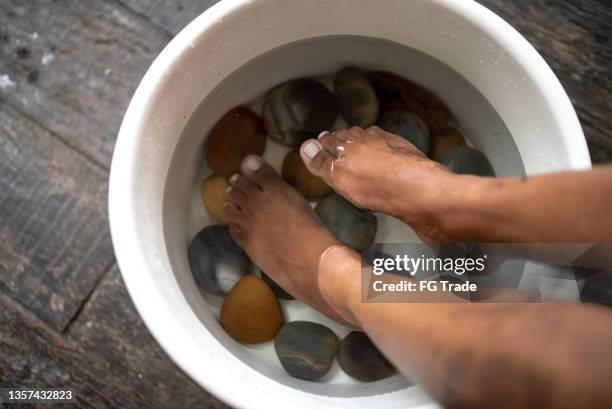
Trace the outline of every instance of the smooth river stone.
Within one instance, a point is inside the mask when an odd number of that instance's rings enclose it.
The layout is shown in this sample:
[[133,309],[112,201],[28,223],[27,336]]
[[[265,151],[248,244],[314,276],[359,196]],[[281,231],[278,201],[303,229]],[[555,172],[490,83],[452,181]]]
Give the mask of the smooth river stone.
[[264,151],[266,141],[263,123],[256,113],[246,107],[237,107],[226,113],[216,124],[210,134],[208,143],[207,160],[208,167],[215,173],[228,177],[239,171],[242,160],[249,154],[261,155]]
[[340,343],[337,357],[339,364],[343,371],[353,378],[363,382],[371,382],[387,378],[396,373],[396,369],[382,354],[370,340],[365,333],[357,331],[351,331]]
[[197,284],[209,293],[219,296],[225,295],[239,279],[248,273],[251,267],[251,261],[231,237],[227,227],[219,225],[204,227],[192,240],[188,249],[188,256],[191,269]]
[[367,76],[361,71],[354,67],[344,67],[336,76],[334,86],[336,99],[339,111],[349,126],[357,126],[365,128],[375,125],[379,114],[379,104],[377,96],[374,89]]
[[333,193],[320,200],[315,207],[315,211],[321,220],[342,244],[358,250],[366,249],[375,239],[377,228],[377,221],[376,216],[371,213],[358,208],[347,201],[338,195]]
[[309,138],[316,138],[322,131],[330,129],[334,124],[337,114],[337,110],[335,98],[323,84],[314,80],[305,78],[286,82],[274,88],[266,95],[263,106],[262,115],[268,136],[280,144],[290,147],[296,147]]
[[430,137],[429,130],[426,124],[417,114],[404,110],[386,112],[379,119],[378,126],[388,132],[401,136],[410,142],[423,153],[427,154],[430,146]]
[[273,339],[283,324],[283,314],[277,299],[270,287],[257,277],[251,274],[240,279],[225,298],[221,308],[220,322],[222,326],[230,336],[239,342],[246,344],[257,344],[269,341]]
[[400,110],[404,110],[406,109],[405,105],[402,100],[398,97],[393,97],[381,99],[379,96],[379,100],[380,110],[379,115],[392,111]]
[[398,75],[389,72],[381,71],[371,72],[369,77],[375,89],[380,100],[393,100],[397,98],[401,99],[406,109],[419,115],[427,124],[431,132],[440,132],[448,126],[449,118],[449,112],[447,108],[434,94],[422,87],[417,85]]
[[223,176],[214,174],[204,179],[201,185],[201,194],[202,200],[210,216],[222,224],[226,225],[229,223],[223,211],[223,207],[225,200],[225,191],[229,184],[227,178]]
[[307,168],[300,155],[299,150],[296,150],[288,153],[283,162],[282,169],[282,175],[285,180],[299,191],[304,196],[308,198],[320,198],[332,192],[331,187],[325,183],[322,179],[312,174]]
[[284,325],[278,333],[274,342],[275,351],[284,369],[292,376],[297,378],[311,381],[319,379],[328,373],[335,357],[338,346],[338,339],[332,330],[320,324],[306,321],[294,321]]
[[266,274],[263,272],[261,272],[262,279],[272,290],[277,297],[281,299],[288,300],[293,300],[295,299],[292,295],[287,292],[279,285]]
[[461,146],[466,146],[465,140],[461,133],[457,129],[449,127],[442,131],[433,135],[431,140],[430,155],[433,160],[440,162],[444,153],[450,149]]
[[469,174],[483,176],[495,176],[495,173],[487,157],[480,151],[470,147],[464,146],[450,149],[442,156],[441,163],[449,168],[453,172],[459,174]]

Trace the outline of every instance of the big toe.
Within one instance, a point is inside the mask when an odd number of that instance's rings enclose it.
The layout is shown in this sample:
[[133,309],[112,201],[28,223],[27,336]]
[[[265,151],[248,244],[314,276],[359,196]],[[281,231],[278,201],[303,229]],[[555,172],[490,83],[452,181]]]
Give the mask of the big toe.
[[311,173],[323,179],[327,184],[331,185],[331,174],[332,164],[334,157],[329,151],[325,149],[319,141],[314,139],[311,139],[306,141],[301,145],[300,154],[305,165]]
[[267,163],[260,157],[256,155],[248,155],[243,161],[241,165],[241,173],[258,186],[260,190],[264,191],[271,186],[282,182],[282,179],[278,173]]

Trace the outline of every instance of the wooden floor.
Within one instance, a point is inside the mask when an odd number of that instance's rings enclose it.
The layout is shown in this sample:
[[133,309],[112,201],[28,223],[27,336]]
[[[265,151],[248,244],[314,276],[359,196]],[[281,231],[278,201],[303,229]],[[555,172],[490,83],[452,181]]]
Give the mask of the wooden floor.
[[[69,386],[75,388],[82,406],[136,408],[225,407],[181,373],[153,340],[132,305],[117,268],[111,244],[107,216],[107,178],[115,138],[130,97],[155,56],[184,25],[216,1],[209,0],[0,0],[0,386]],[[507,20],[532,42],[556,72],[576,106],[586,134],[593,161],[599,163],[612,160],[612,8],[607,0],[482,0],[485,4]]]

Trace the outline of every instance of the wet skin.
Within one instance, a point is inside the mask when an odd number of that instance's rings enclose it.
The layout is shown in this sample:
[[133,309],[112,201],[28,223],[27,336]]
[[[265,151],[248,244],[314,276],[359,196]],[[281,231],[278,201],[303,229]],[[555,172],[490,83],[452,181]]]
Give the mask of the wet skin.
[[[361,263],[358,253],[339,245],[321,223],[304,198],[259,157],[250,155],[243,162],[240,173],[231,177],[224,210],[230,221],[230,233],[256,264],[288,292],[334,319],[365,331],[396,367],[416,381],[447,407],[502,408],[568,408],[611,407],[612,401],[608,381],[612,376],[612,364],[608,345],[612,335],[612,313],[600,307],[580,305],[494,304],[361,304],[360,273]],[[308,168],[346,198],[361,207],[395,216],[407,223],[427,242],[468,239],[499,241],[601,241],[612,240],[612,217],[606,209],[612,198],[612,167],[603,167],[592,171],[539,176],[528,179],[494,179],[454,175],[443,167],[429,160],[405,140],[374,127],[363,130],[356,128],[321,135],[319,140],[309,140],[302,145],[301,154]]]
[[421,239],[429,242],[434,241],[449,240],[436,217],[438,211],[431,206],[440,201],[437,197],[442,191],[451,192],[444,187],[452,183],[453,175],[443,166],[430,160],[419,150],[403,138],[383,131],[375,126],[365,130],[357,127],[339,131],[322,133],[317,140],[312,140],[302,145],[301,154],[306,165],[312,173],[322,178],[340,194],[359,207],[396,217],[410,225]]
[[240,174],[233,175],[229,180],[230,184],[226,191],[226,201],[224,211],[230,222],[230,233],[234,239],[247,253],[253,262],[283,288],[297,299],[305,302],[339,322],[346,323],[328,304],[321,295],[318,284],[318,265],[321,255],[329,248],[340,244],[336,240],[325,228],[306,200],[274,170],[258,156],[248,156],[243,162]]
[[340,194],[358,206],[374,211],[394,216],[409,224],[425,242],[456,241],[513,242],[603,242],[612,240],[612,216],[595,218],[595,215],[609,215],[609,205],[612,201],[612,166],[599,166],[590,171],[557,173],[524,178],[494,178],[452,174],[443,166],[430,160],[405,139],[373,127],[364,130],[354,127],[347,130],[322,133],[317,140],[308,140],[301,146],[301,155],[308,169],[314,174],[321,177]]

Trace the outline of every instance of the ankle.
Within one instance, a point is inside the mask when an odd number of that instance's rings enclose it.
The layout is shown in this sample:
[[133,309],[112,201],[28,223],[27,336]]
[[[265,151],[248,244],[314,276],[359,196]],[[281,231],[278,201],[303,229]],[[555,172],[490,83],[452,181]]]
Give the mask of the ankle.
[[436,196],[432,201],[432,217],[440,231],[450,240],[454,241],[463,240],[482,240],[481,231],[486,218],[485,203],[490,198],[486,196],[492,194],[492,186],[499,182],[499,179],[490,178],[468,175],[451,175],[440,187]]
[[355,251],[349,248],[339,245],[328,248],[321,256],[318,272],[318,281],[320,292],[326,302],[346,321],[356,327],[358,327],[358,323],[354,313],[356,305],[360,302],[361,292],[361,277],[360,273],[361,269],[361,259],[359,254]]

